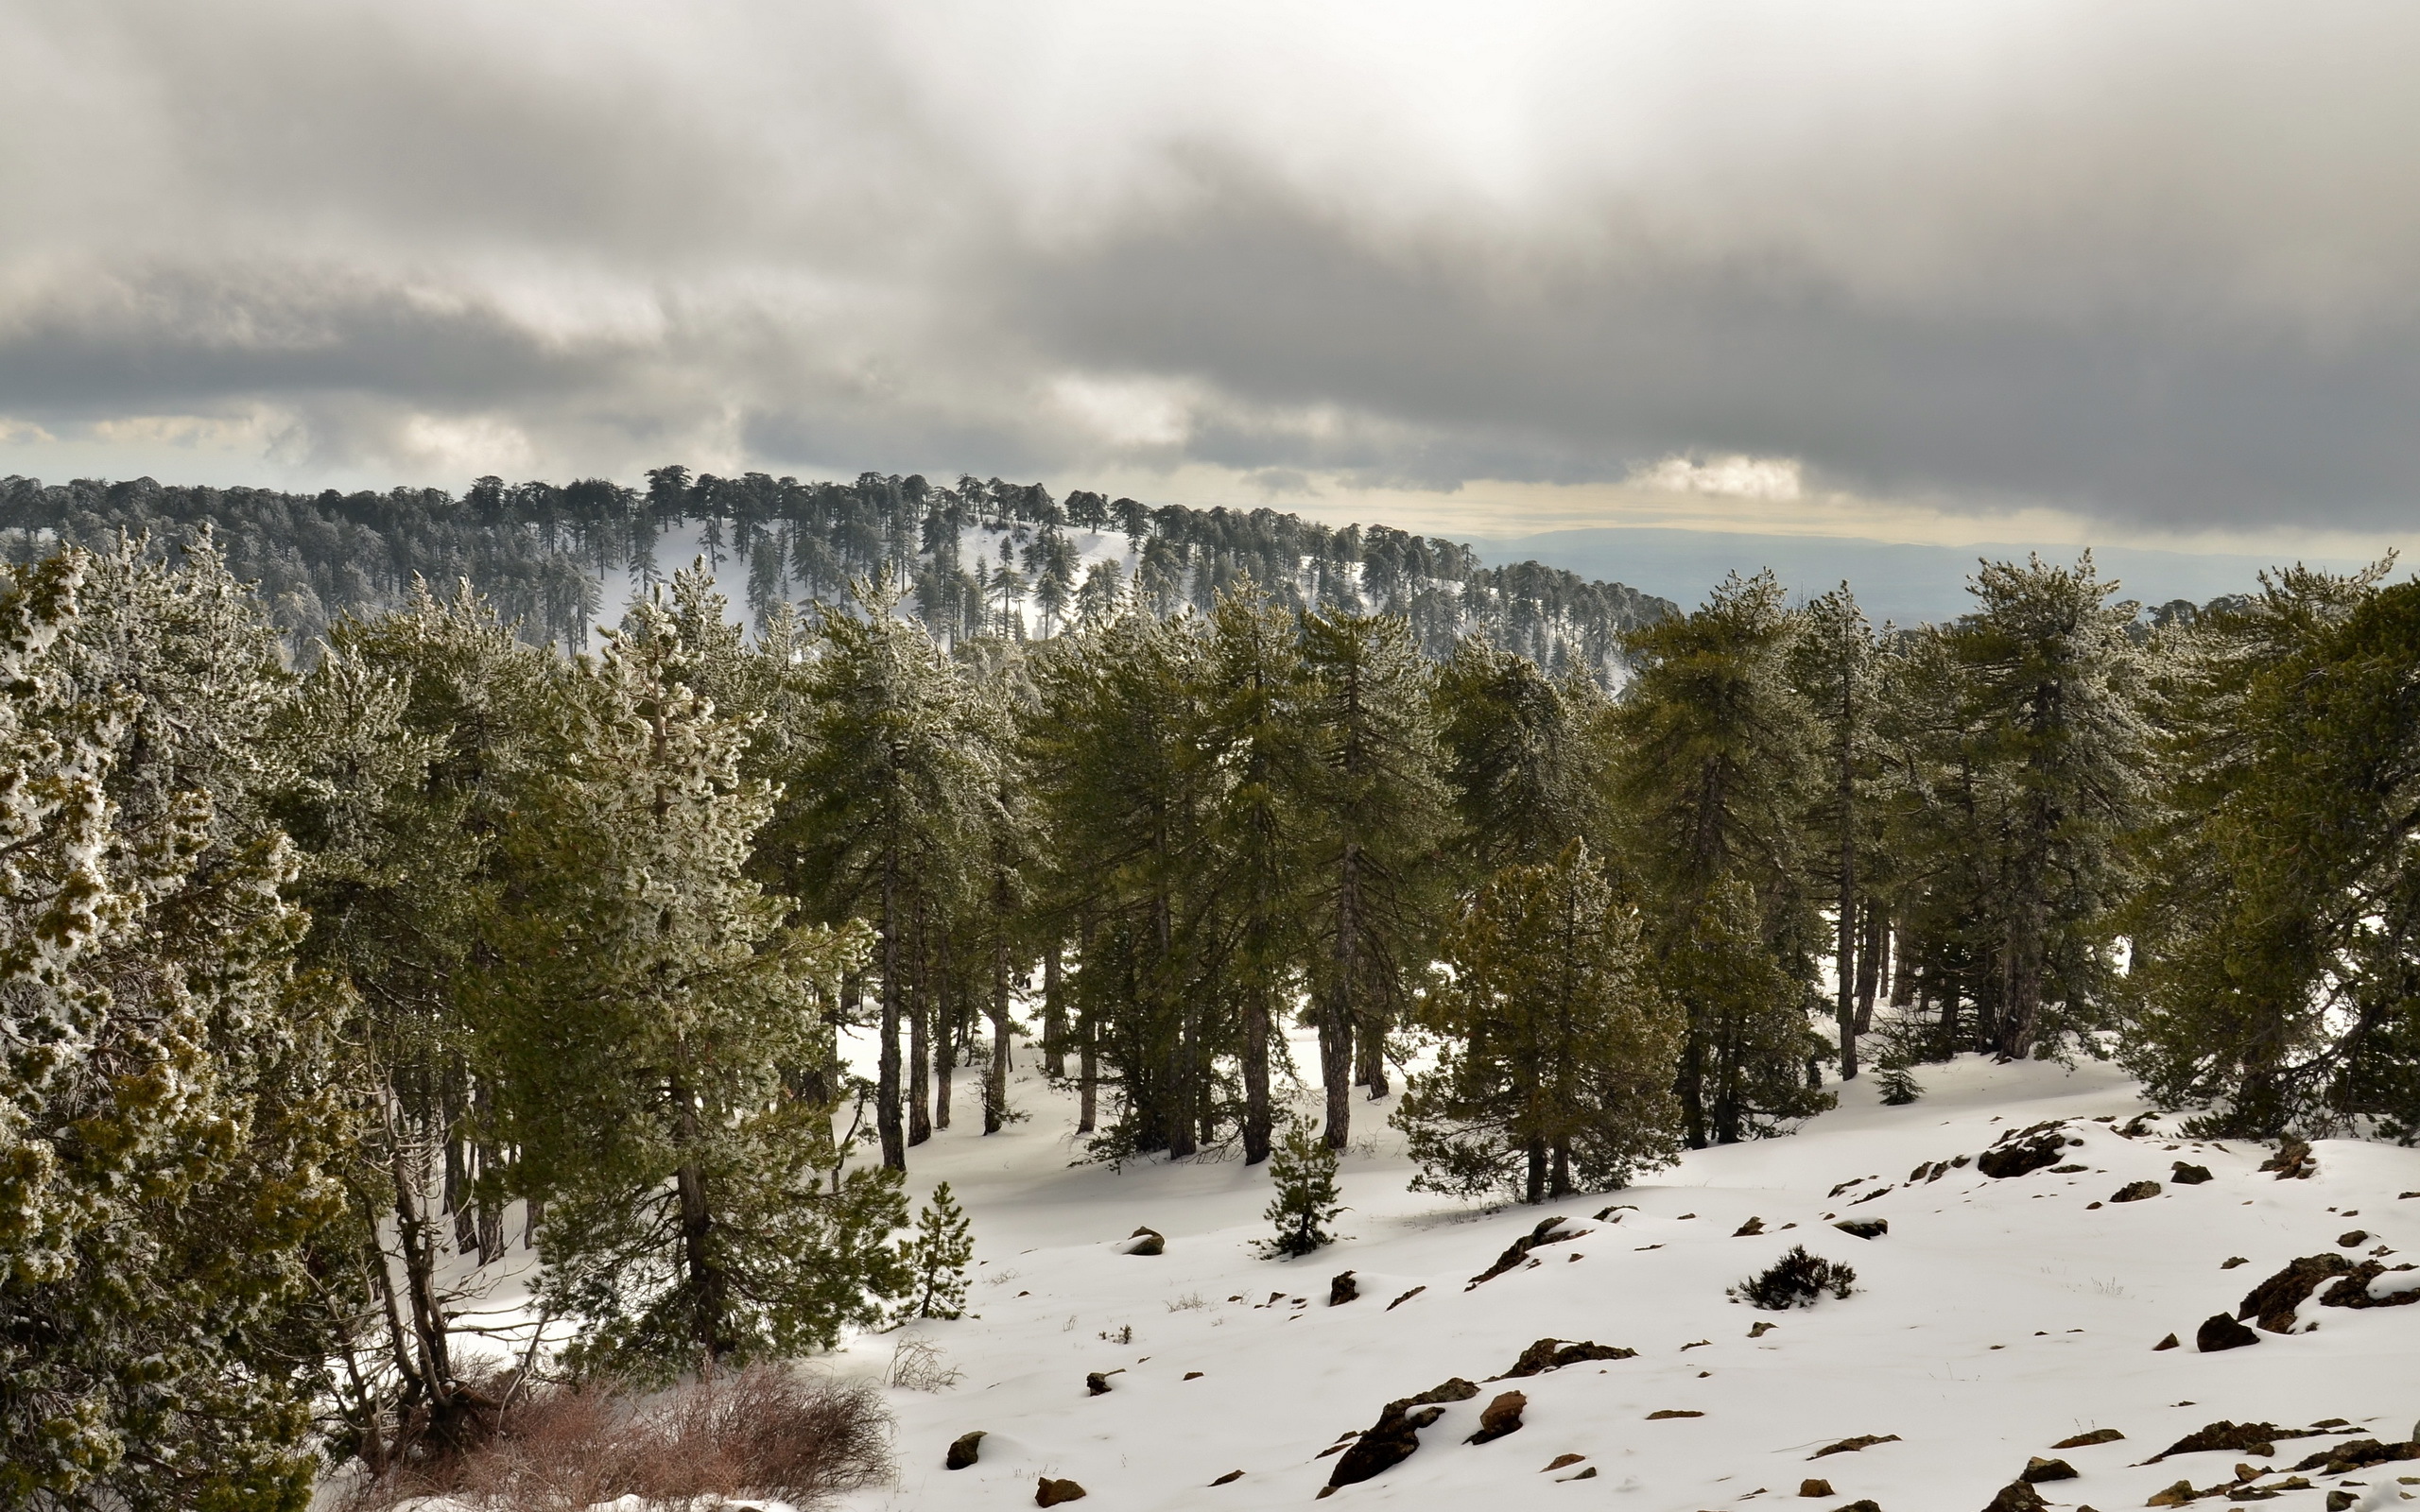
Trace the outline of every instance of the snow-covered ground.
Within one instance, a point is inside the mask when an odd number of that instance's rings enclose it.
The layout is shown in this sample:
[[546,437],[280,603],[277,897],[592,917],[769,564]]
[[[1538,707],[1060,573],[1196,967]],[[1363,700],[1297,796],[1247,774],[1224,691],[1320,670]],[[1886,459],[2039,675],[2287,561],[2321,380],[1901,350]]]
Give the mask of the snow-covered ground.
[[[2315,1177],[2286,1181],[2256,1170],[2270,1149],[2117,1133],[2142,1108],[2114,1069],[1964,1060],[1921,1070],[1928,1093],[1911,1107],[1879,1107],[1866,1079],[1796,1136],[1698,1152],[1631,1190],[1530,1209],[1483,1210],[1416,1194],[1384,1104],[1358,1104],[1341,1243],[1299,1262],[1256,1259],[1269,1178],[1232,1156],[1184,1163],[1076,1164],[1072,1096],[1042,1086],[1023,1044],[1015,1098],[1031,1119],[982,1137],[962,1075],[959,1126],[910,1152],[914,1189],[946,1178],[972,1214],[979,1248],[971,1317],[858,1338],[825,1366],[875,1375],[905,1339],[929,1342],[959,1378],[940,1391],[890,1389],[901,1469],[896,1488],[850,1498],[860,1512],[1033,1505],[1038,1476],[1076,1480],[1100,1509],[1300,1507],[1326,1486],[1340,1437],[1372,1425],[1385,1404],[1460,1376],[1480,1387],[1422,1434],[1416,1454],[1332,1499],[1338,1507],[1604,1506],[1686,1512],[1800,1495],[1809,1477],[1830,1483],[1811,1507],[1872,1501],[1889,1512],[1979,1508],[2059,1439],[2109,1427],[2124,1439],[2054,1452],[2081,1473],[2039,1487],[2052,1504],[2134,1507],[2183,1478],[2200,1489],[2233,1481],[2245,1452],[2202,1452],[2139,1464],[2182,1435],[2221,1418],[2297,1429],[2335,1418],[2381,1441],[2411,1437],[2420,1400],[2420,1309],[2302,1309],[2317,1330],[2217,1354],[2194,1350],[2195,1329],[2294,1257],[2420,1243],[2420,1151],[2324,1142]],[[1799,1243],[1858,1271],[1854,1296],[1779,1314],[1726,1300],[1725,1290]],[[1987,1179],[1970,1163],[1911,1184],[1911,1169],[1981,1152],[2009,1128],[2067,1119],[2072,1171]],[[2420,1489],[2417,1459],[2313,1481],[2280,1500],[2314,1508],[2341,1482],[2361,1508],[2394,1504]],[[1637,1351],[1493,1385],[1531,1342],[1548,1336]],[[1585,1232],[1473,1289],[1466,1283],[1552,1213]],[[1522,1429],[1482,1446],[1465,1444],[1491,1399],[1516,1387],[1529,1398]],[[2338,1437],[2284,1440],[2250,1466],[2287,1468]],[[973,1429],[986,1434],[973,1468],[944,1469],[946,1447]],[[1834,1217],[1889,1219],[1888,1235],[1864,1241],[1831,1228]],[[1167,1236],[1164,1255],[1121,1252],[1142,1225]],[[1327,1306],[1331,1277],[1355,1271],[1359,1299]],[[2161,1181],[2155,1199],[2107,1204],[2120,1185]],[[1867,1435],[1897,1439],[1810,1460],[1824,1446]],[[2206,1184],[2168,1184],[2179,1159],[2208,1167]]]

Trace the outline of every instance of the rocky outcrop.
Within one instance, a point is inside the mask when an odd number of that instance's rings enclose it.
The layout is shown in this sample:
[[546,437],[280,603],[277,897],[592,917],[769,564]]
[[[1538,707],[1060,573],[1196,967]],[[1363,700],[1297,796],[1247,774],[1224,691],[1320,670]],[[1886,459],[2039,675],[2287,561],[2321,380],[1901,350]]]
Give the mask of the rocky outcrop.
[[1602,1346],[1590,1341],[1569,1343],[1552,1338],[1539,1339],[1525,1349],[1511,1368],[1492,1380],[1514,1379],[1534,1376],[1572,1365],[1590,1361],[1635,1358],[1636,1350],[1623,1348]]
[[1583,1229],[1557,1232],[1558,1227],[1567,1222],[1564,1217],[1557,1216],[1543,1220],[1535,1226],[1531,1232],[1518,1239],[1485,1271],[1470,1279],[1465,1290],[1483,1283],[1519,1265],[1540,1246],[1572,1240],[1591,1231]]

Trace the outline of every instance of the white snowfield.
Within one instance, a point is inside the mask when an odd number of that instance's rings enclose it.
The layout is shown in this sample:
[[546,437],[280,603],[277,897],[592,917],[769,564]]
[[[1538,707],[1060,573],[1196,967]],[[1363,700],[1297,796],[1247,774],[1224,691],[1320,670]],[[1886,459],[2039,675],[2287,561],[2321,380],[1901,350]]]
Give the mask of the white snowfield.
[[[2289,1180],[2256,1170],[2273,1149],[2116,1132],[2143,1107],[2114,1068],[1962,1061],[1919,1069],[1927,1094],[1908,1108],[1878,1107],[1869,1078],[1794,1136],[1693,1153],[1627,1191],[1484,1211],[1414,1192],[1384,1103],[1357,1102],[1341,1242],[1300,1262],[1256,1259],[1269,1178],[1237,1160],[1072,1166],[1072,1097],[1041,1087],[1023,1044],[1015,1097],[1032,1118],[984,1138],[962,1077],[958,1126],[911,1152],[914,1188],[946,1178],[972,1214],[979,1249],[970,1318],[858,1338],[829,1366],[874,1373],[905,1338],[930,1341],[961,1376],[940,1391],[887,1390],[897,1418],[898,1486],[846,1499],[858,1510],[1029,1507],[1042,1476],[1076,1481],[1092,1508],[1299,1508],[1318,1496],[1339,1461],[1321,1453],[1374,1423],[1387,1403],[1462,1377],[1478,1393],[1446,1404],[1409,1457],[1328,1499],[1335,1510],[1599,1507],[1685,1512],[1789,1499],[1814,1509],[1871,1502],[1886,1512],[1979,1512],[2037,1456],[2063,1458],[2078,1474],[2037,1486],[2052,1506],[2135,1507],[2185,1480],[2206,1505],[2264,1499],[2303,1459],[2351,1439],[2408,1440],[2420,1415],[2420,1308],[2301,1307],[2295,1333],[2221,1352],[2196,1352],[2195,1331],[2295,1257],[2331,1253],[2394,1265],[2420,1236],[2419,1151],[2343,1141],[2317,1144],[2315,1175]],[[1799,1244],[1857,1272],[1855,1295],[1781,1313],[1732,1302],[1724,1291]],[[2276,1500],[2315,1510],[2340,1486],[2358,1507],[2394,1506],[2420,1492],[2420,1458],[2330,1473],[2316,1468]],[[1968,1163],[1911,1183],[1916,1167],[1981,1154],[2004,1132],[2066,1119],[2063,1166],[1994,1180]],[[2274,1443],[2272,1454],[2207,1451],[2140,1463],[2219,1418],[2296,1432],[2331,1418],[2345,1424]],[[1494,1383],[1540,1338],[1636,1350]],[[1481,1411],[1509,1389],[1528,1398],[1519,1431],[1472,1446]],[[1568,1223],[1516,1268],[1470,1287],[1513,1242],[1557,1213]],[[951,1441],[981,1430],[979,1460],[962,1470],[942,1467]],[[1122,1252],[1142,1225],[1167,1237],[1163,1255]],[[1354,1271],[1358,1299],[1330,1307],[1330,1278]],[[1876,1218],[1889,1233],[1859,1240],[1831,1221]],[[2123,1439],[2059,1451],[2054,1443],[2099,1428]],[[2173,1184],[2177,1160],[2208,1167],[2207,1183]],[[2121,1186],[2157,1181],[2155,1197],[2111,1204]],[[1828,1444],[1895,1435],[1894,1439],[1814,1458]]]

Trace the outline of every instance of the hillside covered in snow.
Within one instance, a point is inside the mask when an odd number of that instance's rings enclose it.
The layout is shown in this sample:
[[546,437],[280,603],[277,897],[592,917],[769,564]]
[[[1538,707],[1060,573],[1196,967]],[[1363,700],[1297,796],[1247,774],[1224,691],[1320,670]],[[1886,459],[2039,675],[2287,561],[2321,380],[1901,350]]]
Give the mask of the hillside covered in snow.
[[[2082,1505],[2103,1508],[2279,1499],[2288,1507],[2395,1506],[2417,1486],[2420,1312],[2393,1309],[2420,1279],[2396,1253],[2420,1240],[2420,1151],[2329,1140],[2280,1171],[2275,1146],[2171,1138],[2111,1067],[1964,1057],[1928,1071],[1929,1093],[1908,1107],[1880,1107],[1866,1081],[1794,1136],[1696,1151],[1632,1188],[1534,1209],[1446,1204],[1406,1190],[1410,1169],[1391,1133],[1357,1144],[1345,1161],[1346,1239],[1300,1262],[1255,1258],[1269,1180],[1231,1159],[1110,1167],[1072,1163],[1067,1101],[1020,1079],[1035,1116],[991,1137],[961,1126],[920,1148],[919,1180],[946,1178],[970,1209],[979,1242],[973,1317],[857,1338],[834,1364],[879,1374],[909,1339],[937,1349],[949,1385],[885,1393],[897,1415],[898,1487],[854,1497],[862,1511],[1030,1506],[1043,1478],[1080,1484],[1091,1508],[1299,1507],[1317,1498],[1392,1400],[1425,1398],[1438,1408],[1408,1457],[1334,1493],[1339,1507],[1604,1506],[1682,1512],[1776,1502],[1902,1512]],[[1780,1312],[1743,1305],[1725,1292],[1800,1245],[1856,1272],[1850,1295]],[[1508,1392],[1524,1399],[1516,1432],[1468,1443]],[[944,1469],[952,1442],[981,1433],[974,1465]],[[2226,1325],[2265,1283],[2271,1314]],[[2269,1281],[2302,1261],[2312,1296]],[[2005,1489],[2035,1463],[2040,1503]],[[1165,1235],[1164,1253],[1133,1253],[1140,1228]]]

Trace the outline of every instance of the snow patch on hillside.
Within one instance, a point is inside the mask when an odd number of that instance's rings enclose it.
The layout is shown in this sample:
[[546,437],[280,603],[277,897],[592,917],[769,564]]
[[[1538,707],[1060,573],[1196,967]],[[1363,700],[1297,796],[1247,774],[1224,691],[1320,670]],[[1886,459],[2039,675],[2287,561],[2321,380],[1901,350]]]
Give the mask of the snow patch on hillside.
[[[1031,1120],[982,1137],[961,1080],[961,1125],[910,1153],[916,1189],[946,1178],[974,1217],[979,1256],[970,1318],[857,1338],[826,1367],[881,1375],[905,1340],[934,1345],[959,1379],[940,1391],[891,1390],[901,1471],[897,1488],[850,1499],[862,1511],[1032,1505],[1038,1476],[1076,1480],[1101,1508],[1294,1508],[1315,1498],[1337,1462],[1321,1452],[1374,1422],[1384,1405],[1455,1377],[1484,1383],[1538,1339],[1586,1340],[1638,1351],[1495,1385],[1448,1404],[1409,1459],[1331,1498],[1337,1506],[1616,1505],[1689,1512],[1798,1495],[1810,1476],[1831,1485],[1825,1509],[1869,1499],[1890,1512],[1980,1506],[2056,1441],[2101,1427],[2123,1440],[2056,1452],[2080,1476],[2042,1486],[2053,1504],[2135,1505],[2183,1477],[2198,1488],[2231,1481],[2244,1453],[2211,1452],[2137,1463],[2219,1418],[2298,1427],[2334,1417],[2390,1442],[2409,1436],[2420,1406],[2420,1310],[2303,1310],[2319,1330],[2219,1354],[2194,1351],[2194,1329],[2295,1256],[2420,1244],[2420,1151],[2324,1142],[2313,1177],[2286,1181],[2257,1171],[2269,1149],[2118,1133],[2142,1108],[2129,1082],[2107,1065],[1996,1064],[1972,1057],[1925,1072],[1929,1094],[1908,1108],[1879,1107],[1867,1078],[1796,1136],[1694,1153],[1635,1188],[1532,1209],[1482,1210],[1416,1193],[1385,1102],[1357,1106],[1356,1144],[1344,1166],[1346,1241],[1299,1263],[1255,1259],[1269,1181],[1233,1157],[1110,1167],[1079,1161],[1071,1097],[1021,1074],[1015,1094]],[[1854,1296],[1779,1314],[1730,1302],[1724,1291],[1797,1243],[1858,1271]],[[1914,1169],[1981,1152],[2005,1131],[2066,1119],[2066,1170],[1992,1180],[1968,1164],[1910,1183]],[[1550,1213],[1585,1232],[1473,1289],[1467,1282]],[[2418,1460],[2343,1477],[2360,1506],[2397,1504]],[[1487,1402],[1515,1385],[1530,1399],[1520,1432],[1468,1446]],[[946,1446],[973,1429],[985,1432],[977,1465],[944,1470]],[[1863,1241],[1831,1228],[1836,1217],[1889,1219],[1888,1234]],[[1119,1252],[1140,1225],[1167,1236],[1164,1256]],[[2280,1442],[2271,1462],[2285,1468],[2337,1438]],[[1353,1270],[1359,1299],[1328,1307],[1330,1278]],[[1824,1446],[1867,1435],[1896,1440],[1809,1460]],[[2169,1184],[2178,1160],[2209,1167],[2208,1183]],[[2109,1204],[2122,1185],[2160,1182],[2155,1199]],[[2318,1489],[2285,1493],[2317,1508]]]

